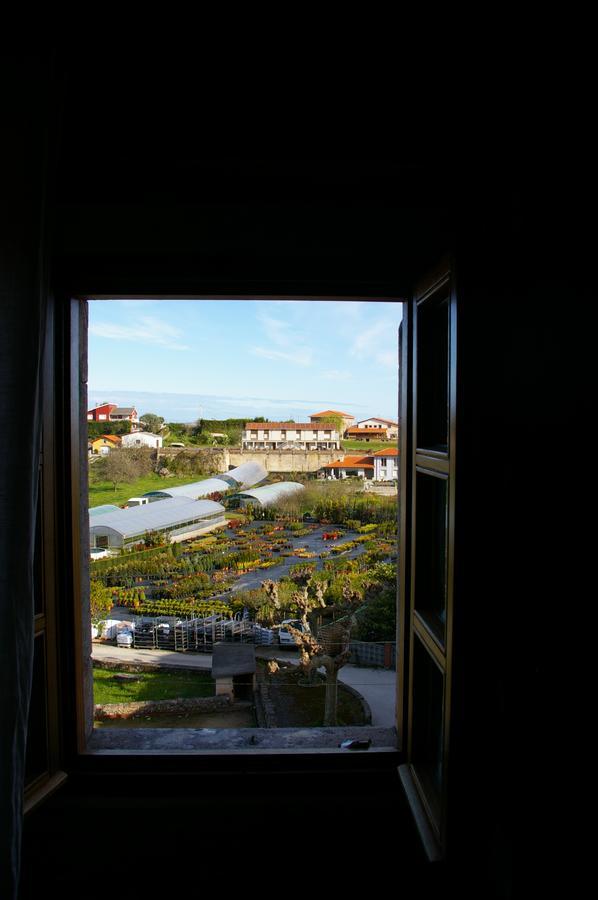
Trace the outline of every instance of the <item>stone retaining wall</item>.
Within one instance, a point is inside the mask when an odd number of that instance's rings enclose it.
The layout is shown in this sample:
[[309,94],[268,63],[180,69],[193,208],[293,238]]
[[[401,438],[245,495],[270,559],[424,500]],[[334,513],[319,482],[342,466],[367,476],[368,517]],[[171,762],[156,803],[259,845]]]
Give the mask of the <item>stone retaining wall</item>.
[[242,450],[238,448],[211,448],[191,446],[183,448],[164,447],[160,449],[158,457],[162,464],[168,467],[168,461],[179,456],[201,460],[205,468],[217,472],[226,472],[229,466],[236,467],[250,461],[260,463],[267,471],[284,474],[295,473],[315,473],[326,463],[330,463],[344,456],[343,450],[299,450],[295,449],[285,450]]

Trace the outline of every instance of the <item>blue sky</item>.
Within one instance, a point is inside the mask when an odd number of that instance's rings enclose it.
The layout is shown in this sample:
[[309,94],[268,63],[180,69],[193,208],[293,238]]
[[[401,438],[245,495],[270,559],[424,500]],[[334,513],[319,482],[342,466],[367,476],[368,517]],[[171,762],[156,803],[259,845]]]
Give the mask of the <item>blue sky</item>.
[[215,418],[264,416],[272,420],[307,421],[309,414],[330,408],[352,413],[358,420],[372,415],[396,420],[398,383],[397,354],[397,332],[402,308],[400,303],[348,301],[104,300],[89,302],[89,405],[106,401],[135,406],[140,413],[155,412],[169,421],[192,422],[199,418]]

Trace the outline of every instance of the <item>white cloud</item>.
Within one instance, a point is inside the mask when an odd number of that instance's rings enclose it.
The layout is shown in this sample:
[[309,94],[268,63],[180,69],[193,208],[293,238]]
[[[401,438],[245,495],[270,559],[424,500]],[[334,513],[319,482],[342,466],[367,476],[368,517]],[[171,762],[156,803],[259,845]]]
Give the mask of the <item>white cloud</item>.
[[351,372],[344,370],[330,369],[332,370],[321,371],[321,377],[331,380],[338,381],[345,381],[351,378]]
[[141,316],[130,325],[123,325],[107,322],[90,324],[89,332],[95,336],[115,340],[158,345],[174,350],[191,350],[189,346],[179,341],[184,334],[182,330],[153,316]]
[[393,310],[393,314],[384,316],[372,322],[365,329],[354,335],[349,353],[358,360],[368,359],[384,368],[396,368],[398,364],[398,328],[399,324]]
[[278,362],[286,362],[306,367],[312,364],[312,352],[308,349],[299,349],[289,352],[259,347],[252,347],[250,351],[253,355]]
[[261,308],[258,313],[258,319],[264,330],[266,339],[277,346],[282,347],[286,347],[290,345],[293,339],[293,335],[289,333],[290,327],[290,323],[266,314]]

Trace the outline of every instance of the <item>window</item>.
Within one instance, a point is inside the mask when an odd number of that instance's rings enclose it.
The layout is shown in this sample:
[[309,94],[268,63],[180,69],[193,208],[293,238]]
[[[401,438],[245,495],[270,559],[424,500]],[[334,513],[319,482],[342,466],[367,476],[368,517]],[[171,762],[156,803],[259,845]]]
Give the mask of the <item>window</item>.
[[401,594],[409,637],[407,653],[409,677],[406,715],[407,763],[401,766],[401,774],[417,818],[421,834],[431,859],[443,854],[446,843],[451,721],[453,598],[456,444],[456,322],[457,302],[450,270],[446,270],[418,289],[408,308],[403,327],[401,374],[402,383],[401,396],[402,410],[412,411],[413,418],[403,415],[400,432],[402,445],[401,467],[402,545],[409,558],[401,577]]
[[[95,747],[96,749],[100,746],[107,746],[107,740],[106,733],[104,730],[102,733],[94,735],[93,741],[91,746]],[[297,438],[301,438],[303,442],[307,443],[308,435],[311,431],[312,437],[317,437],[318,433],[314,425],[314,429],[308,429],[306,434],[305,429],[296,429]],[[268,438],[271,432],[271,429],[264,429],[264,437]],[[330,551],[326,551],[332,558],[333,561],[335,557],[333,550],[328,550]],[[390,641],[386,640],[384,641],[378,641],[378,644],[382,645],[382,644],[386,645]],[[298,410],[295,417],[299,418],[302,411]],[[258,433],[257,430],[251,432],[252,437],[257,435]],[[388,651],[390,654],[394,647],[389,650],[385,650],[385,655]],[[365,655],[361,661],[368,661]],[[385,749],[391,749],[391,746],[387,744]],[[395,320],[398,325],[398,320],[399,316],[397,316]],[[188,441],[184,441],[186,445],[189,446]],[[146,736],[149,740],[149,731]],[[395,745],[394,740],[392,745],[393,749]],[[394,645],[395,641],[394,640],[390,642]],[[104,304],[108,303],[110,301],[104,301]],[[91,304],[97,301],[90,301]],[[165,302],[165,306],[167,306],[167,302]],[[393,692],[394,690],[394,682],[393,684]],[[356,537],[360,537],[357,534]],[[267,576],[267,572],[264,574]],[[318,302],[316,301],[310,301],[313,302]],[[250,411],[253,413],[253,410]],[[365,652],[363,649],[362,647],[363,652]],[[359,687],[359,684],[356,686]],[[226,467],[228,468],[228,464]],[[370,662],[372,661],[370,658]],[[395,518],[396,520],[396,513]],[[394,722],[394,715],[393,720]],[[122,738],[122,731],[121,736]],[[274,731],[273,736],[274,738]],[[376,641],[373,642],[376,643]]]

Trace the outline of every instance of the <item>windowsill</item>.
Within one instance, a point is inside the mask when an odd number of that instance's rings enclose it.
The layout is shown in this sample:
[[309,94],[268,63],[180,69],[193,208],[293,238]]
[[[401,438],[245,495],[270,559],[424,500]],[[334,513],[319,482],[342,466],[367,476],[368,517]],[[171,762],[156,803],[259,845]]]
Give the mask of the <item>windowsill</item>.
[[[87,754],[134,755],[188,754],[201,755],[217,753],[221,755],[259,755],[274,752],[278,754],[312,754],[316,753],[359,756],[371,756],[381,753],[397,753],[397,733],[395,728],[367,726],[298,729],[294,728],[197,729],[185,728],[95,728],[87,744]],[[372,742],[369,750],[354,750],[340,749],[340,744],[347,739],[362,740],[369,738]]]

